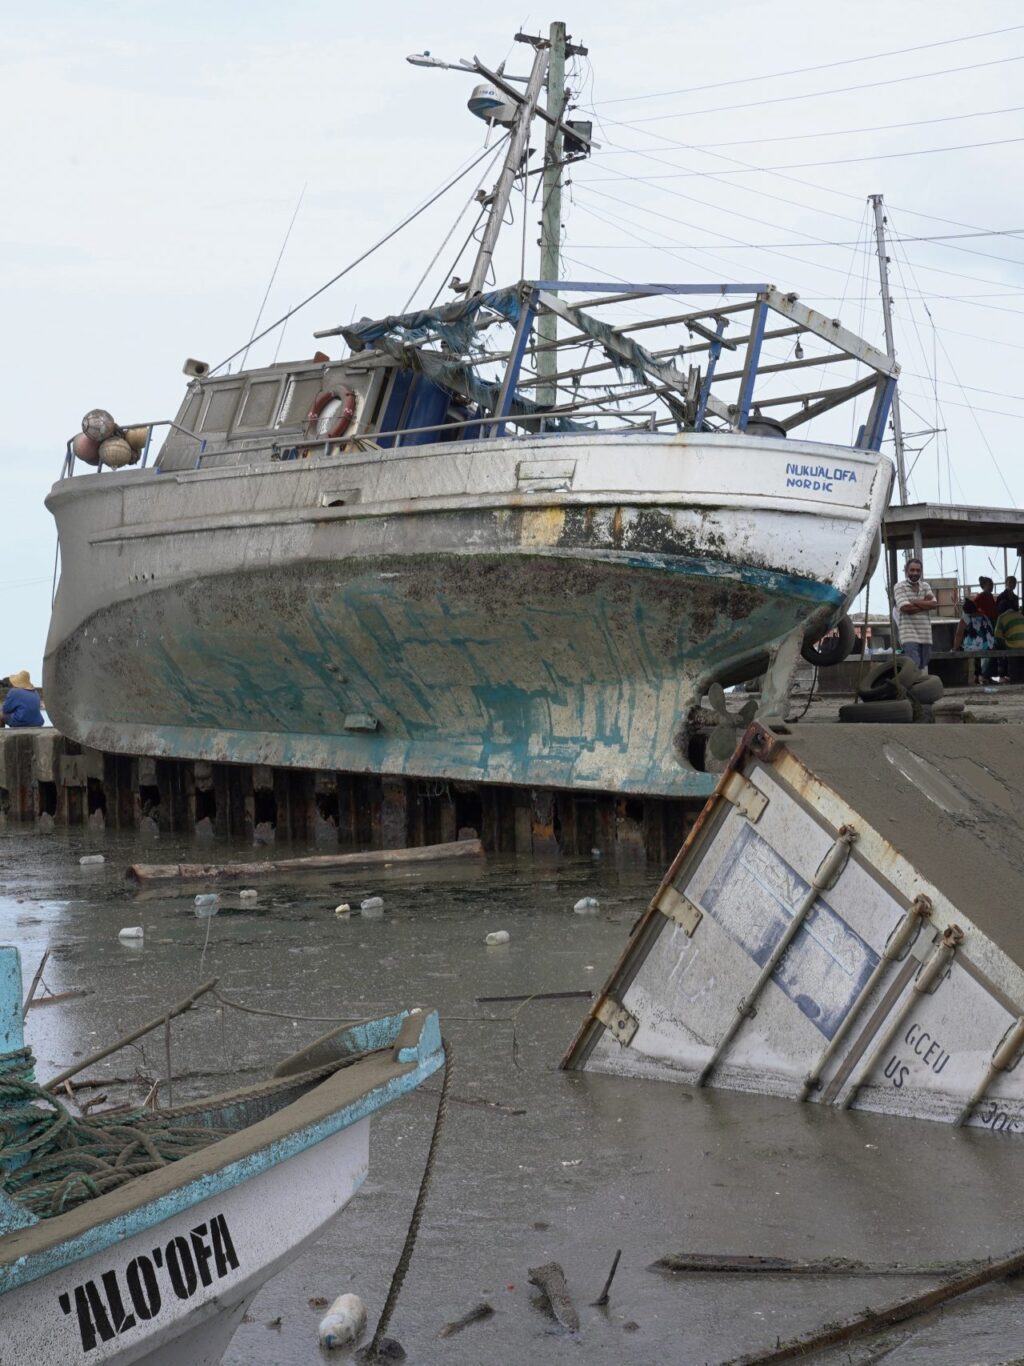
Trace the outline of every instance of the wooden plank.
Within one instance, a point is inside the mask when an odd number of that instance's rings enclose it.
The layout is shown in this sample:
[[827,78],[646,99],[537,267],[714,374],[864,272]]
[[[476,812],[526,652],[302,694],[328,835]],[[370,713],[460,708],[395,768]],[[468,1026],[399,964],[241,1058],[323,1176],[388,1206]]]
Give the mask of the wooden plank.
[[352,853],[319,855],[280,860],[268,860],[221,864],[171,864],[167,865],[133,864],[128,868],[126,876],[140,882],[163,880],[182,880],[249,879],[280,874],[370,865],[381,866],[483,856],[483,846],[479,838],[403,849],[373,850]]

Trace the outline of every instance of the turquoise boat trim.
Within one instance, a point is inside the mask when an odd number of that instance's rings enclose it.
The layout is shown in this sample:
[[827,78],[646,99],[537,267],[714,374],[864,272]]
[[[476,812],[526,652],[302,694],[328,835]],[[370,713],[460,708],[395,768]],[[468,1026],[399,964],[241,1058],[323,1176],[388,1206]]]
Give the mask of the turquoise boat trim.
[[[41,1278],[143,1232],[294,1157],[341,1130],[353,1126],[417,1087],[445,1063],[437,1014],[431,1011],[424,1019],[415,1069],[372,1089],[333,1114],[269,1144],[246,1157],[196,1179],[148,1203],[35,1254],[0,1267],[0,1295]],[[367,1041],[381,1037],[381,1031],[374,1026],[389,1026],[408,1017],[406,1013],[357,1027]],[[388,1028],[384,1047],[394,1043],[396,1034]]]

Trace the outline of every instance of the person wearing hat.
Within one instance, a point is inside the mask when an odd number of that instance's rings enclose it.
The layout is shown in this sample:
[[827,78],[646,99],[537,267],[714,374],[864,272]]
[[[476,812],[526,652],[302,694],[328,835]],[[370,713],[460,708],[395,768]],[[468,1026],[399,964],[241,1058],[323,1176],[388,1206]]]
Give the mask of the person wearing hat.
[[40,727],[44,725],[39,695],[31,681],[28,670],[11,674],[9,680],[10,686],[0,711],[0,725],[11,727]]

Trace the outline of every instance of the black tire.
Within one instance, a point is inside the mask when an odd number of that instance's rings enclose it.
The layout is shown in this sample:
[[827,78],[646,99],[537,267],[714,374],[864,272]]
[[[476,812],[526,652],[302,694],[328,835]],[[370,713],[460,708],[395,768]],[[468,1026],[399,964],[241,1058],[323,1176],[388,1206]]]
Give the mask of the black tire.
[[926,677],[908,657],[903,655],[897,655],[890,659],[879,663],[871,667],[865,676],[863,684],[859,691],[860,698],[866,702],[886,701],[898,698],[901,689],[905,690]]
[[856,632],[848,616],[843,615],[834,629],[837,635],[827,635],[817,642],[805,641],[801,649],[801,656],[807,662],[818,667],[827,667],[835,665],[846,659],[853,649],[856,641]]
[[943,697],[943,686],[941,681],[936,675],[927,675],[918,682],[910,684],[907,689],[908,696],[914,701],[923,705],[932,705]]
[[845,723],[910,723],[913,719],[913,706],[908,698],[892,701],[875,701],[844,705],[839,710],[839,721]]

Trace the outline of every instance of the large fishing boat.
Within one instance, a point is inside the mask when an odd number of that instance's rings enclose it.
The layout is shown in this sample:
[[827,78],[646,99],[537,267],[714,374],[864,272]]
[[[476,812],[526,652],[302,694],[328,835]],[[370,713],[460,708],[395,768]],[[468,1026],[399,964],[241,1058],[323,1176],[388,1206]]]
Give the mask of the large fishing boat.
[[[154,461],[148,459],[155,423],[120,430],[107,413],[91,414],[46,502],[58,523],[61,569],[43,670],[50,716],[73,739],[109,751],[483,782],[679,795],[699,789],[689,725],[709,685],[768,672],[759,715],[779,715],[798,654],[837,626],[874,565],[893,472],[880,448],[899,370],[893,358],[769,283],[606,284],[558,279],[558,217],[549,222],[561,167],[590,148],[588,127],[564,120],[555,28],[552,41],[533,40],[533,67],[522,89],[478,61],[464,65],[484,79],[469,105],[506,129],[503,167],[481,210],[486,220],[473,271],[448,304],[315,333],[347,342],[346,353],[229,372],[188,361],[188,391]],[[495,243],[515,185],[529,174],[529,135],[535,116],[545,123],[545,231],[540,278],[487,289]],[[855,441],[802,440],[812,424],[837,420]],[[842,382],[823,387],[832,364],[844,366]]]

